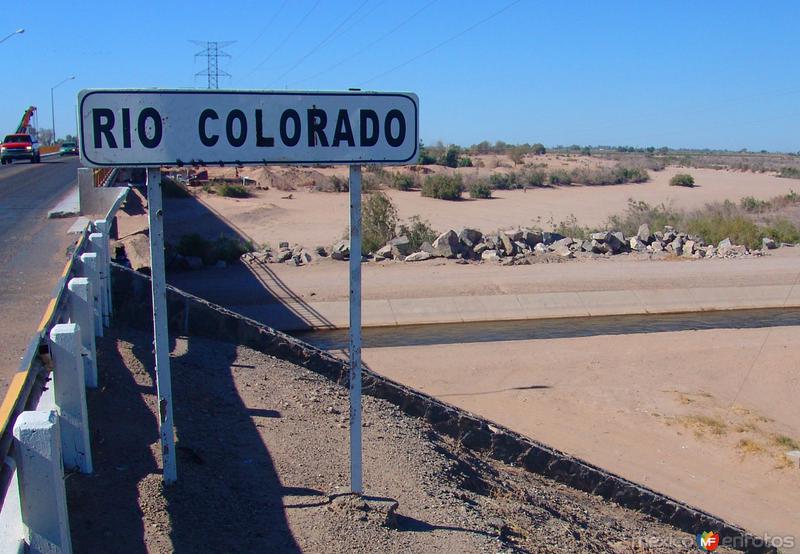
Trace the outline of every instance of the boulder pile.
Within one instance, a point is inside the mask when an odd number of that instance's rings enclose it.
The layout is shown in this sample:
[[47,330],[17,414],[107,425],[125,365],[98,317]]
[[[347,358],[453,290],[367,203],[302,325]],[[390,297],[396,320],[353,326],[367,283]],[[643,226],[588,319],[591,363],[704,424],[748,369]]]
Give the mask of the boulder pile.
[[[727,238],[716,244],[708,244],[700,237],[677,231],[669,226],[652,233],[648,225],[642,224],[634,236],[626,236],[620,231],[605,231],[593,233],[584,238],[566,237],[556,232],[546,232],[530,229],[505,230],[487,234],[472,228],[464,228],[459,231],[449,230],[439,235],[432,243],[426,241],[416,250],[407,236],[396,237],[365,259],[380,261],[391,259],[406,262],[415,262],[438,258],[458,259],[460,263],[475,262],[496,262],[505,265],[527,264],[545,256],[549,261],[583,257],[605,257],[630,253],[656,258],[675,256],[698,259],[705,258],[733,258],[763,255],[765,251],[788,245],[776,243],[772,238],[763,238],[761,249],[752,250],[743,245],[735,245]],[[326,257],[341,261],[350,259],[349,240],[340,240],[328,249],[319,246],[311,250],[298,246],[290,247],[288,242],[283,242],[274,250],[268,247],[262,251],[245,254],[242,258],[268,263],[288,263],[300,266],[310,264],[315,258]]]

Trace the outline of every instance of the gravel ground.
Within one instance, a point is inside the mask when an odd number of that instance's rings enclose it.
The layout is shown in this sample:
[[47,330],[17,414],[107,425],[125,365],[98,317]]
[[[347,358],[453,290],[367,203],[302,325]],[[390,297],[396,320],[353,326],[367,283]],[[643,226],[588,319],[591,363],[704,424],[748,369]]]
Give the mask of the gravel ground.
[[575,552],[656,553],[697,552],[693,537],[596,497],[463,450],[431,430],[425,423],[407,416],[385,401],[364,397],[364,499],[336,494],[348,485],[347,390],[294,364],[234,344],[182,337],[173,340],[172,362],[179,482],[166,490],[161,483],[151,339],[145,332],[112,329],[98,344],[102,388],[88,393],[96,474],[68,476],[67,487],[74,549],[76,553],[259,552]]

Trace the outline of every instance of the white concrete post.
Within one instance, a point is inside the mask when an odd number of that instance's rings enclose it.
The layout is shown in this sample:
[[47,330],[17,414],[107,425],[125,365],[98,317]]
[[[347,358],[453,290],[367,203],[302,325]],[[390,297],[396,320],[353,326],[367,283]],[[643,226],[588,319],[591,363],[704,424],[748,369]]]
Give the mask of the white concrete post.
[[157,390],[159,405],[159,424],[164,484],[173,484],[177,479],[177,474],[173,425],[173,410],[171,388],[171,381],[165,275],[164,248],[163,215],[160,168],[147,168],[147,179],[148,211],[150,234],[151,274]]
[[82,265],[82,272],[83,276],[89,279],[92,296],[92,307],[94,319],[94,334],[99,337],[103,337],[103,328],[101,308],[99,274],[97,268],[97,254],[93,252],[81,254],[80,258]]
[[31,554],[68,554],[72,553],[62,462],[58,415],[53,411],[42,412],[34,411],[25,411],[17,417],[13,430],[13,434],[16,440],[15,455],[20,492],[22,520],[26,528],[26,536]]
[[94,326],[93,293],[89,279],[85,277],[71,279],[68,284],[70,313],[70,320],[78,324],[81,330],[82,356],[84,364],[85,387],[96,388],[98,384],[96,356],[96,347],[94,334],[92,330]]
[[349,177],[350,207],[350,244],[349,267],[350,292],[349,297],[349,336],[350,364],[349,368],[350,430],[350,457],[351,493],[363,494],[362,471],[361,389],[361,165],[351,165]]
[[93,251],[97,256],[97,269],[100,285],[98,293],[100,304],[103,323],[103,327],[108,327],[110,323],[109,313],[108,309],[106,289],[108,285],[107,277],[108,269],[108,265],[106,262],[103,244],[105,242],[103,233],[90,233],[89,240],[92,246]]
[[110,230],[111,226],[109,222],[104,219],[94,221],[95,228],[103,235],[103,265],[106,277],[105,296],[108,317],[113,316],[112,292],[110,263],[111,258],[110,247]]
[[84,363],[81,354],[81,338],[80,327],[74,323],[68,324],[57,324],[50,330],[50,352],[54,363],[53,386],[56,406],[61,419],[61,448],[64,466],[87,474],[92,472],[92,462],[85,392]]

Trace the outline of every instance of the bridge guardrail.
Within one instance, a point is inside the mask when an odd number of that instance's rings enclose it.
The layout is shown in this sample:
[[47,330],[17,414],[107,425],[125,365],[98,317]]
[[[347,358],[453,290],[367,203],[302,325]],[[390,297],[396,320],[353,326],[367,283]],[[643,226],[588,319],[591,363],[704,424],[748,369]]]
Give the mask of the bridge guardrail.
[[[71,553],[71,548],[64,487],[64,468],[90,474],[92,467],[85,395],[85,387],[97,387],[95,336],[102,336],[112,314],[109,234],[115,214],[126,197],[128,189],[122,188],[103,218],[92,221],[85,227],[60,276],[36,333],[32,338],[0,406],[0,552],[36,550],[39,544],[48,551]],[[99,180],[101,186],[113,181],[116,172],[103,172]]]

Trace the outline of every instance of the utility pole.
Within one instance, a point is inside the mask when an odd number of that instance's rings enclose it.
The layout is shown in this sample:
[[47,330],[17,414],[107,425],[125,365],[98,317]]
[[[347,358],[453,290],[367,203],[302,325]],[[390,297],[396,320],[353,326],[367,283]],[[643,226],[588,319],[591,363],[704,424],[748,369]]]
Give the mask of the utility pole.
[[219,57],[225,57],[230,58],[231,56],[222,49],[235,43],[237,41],[190,41],[204,48],[195,54],[195,58],[200,57],[207,57],[207,70],[196,73],[195,76],[206,76],[208,80],[208,89],[219,89],[218,81],[220,76],[225,77],[232,77],[229,73],[219,69]]

